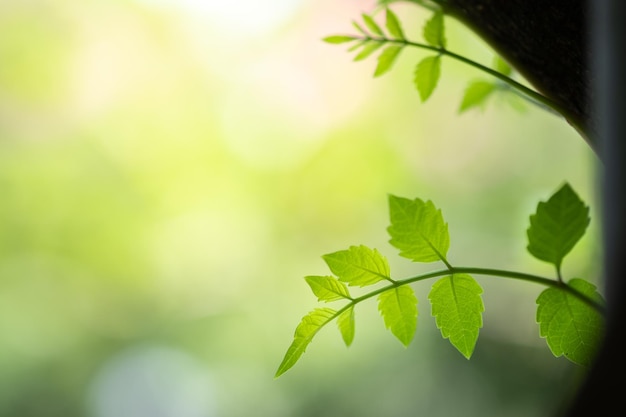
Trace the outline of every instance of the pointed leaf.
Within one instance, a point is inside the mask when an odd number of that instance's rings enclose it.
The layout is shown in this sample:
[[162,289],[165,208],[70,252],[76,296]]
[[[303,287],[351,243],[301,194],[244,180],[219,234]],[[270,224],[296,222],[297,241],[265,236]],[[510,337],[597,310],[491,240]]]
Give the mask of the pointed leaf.
[[325,42],[332,44],[338,44],[350,42],[356,39],[356,38],[352,36],[336,35],[331,35],[333,36],[328,36],[322,39]]
[[374,41],[370,41],[366,43],[365,44],[362,50],[355,56],[354,61],[358,61],[362,60],[366,58],[381,47],[383,46],[383,42]]
[[418,310],[417,309],[417,299],[413,290],[410,286],[406,285],[385,291],[378,296],[379,302],[378,307],[386,326],[400,341],[403,345],[408,346],[413,338],[416,331]]
[[386,26],[389,32],[394,38],[399,39],[405,39],[401,25],[398,18],[395,14],[391,9],[387,8],[386,11]]
[[377,77],[389,71],[403,48],[403,45],[391,45],[386,48],[378,57],[378,64],[373,77]]
[[[573,362],[585,366],[589,366],[596,355],[596,351],[604,331],[604,321],[602,316],[598,311],[571,294],[557,288],[550,288],[543,291],[538,298],[537,321],[540,326],[540,335],[545,338],[550,349],[556,357],[563,355]],[[582,279],[574,278],[567,284],[579,292],[602,304],[604,301],[594,285]]]
[[349,347],[353,341],[355,333],[355,326],[354,309],[353,305],[339,315],[337,320],[337,324],[345,344]]
[[429,294],[429,299],[432,306],[432,314],[435,318],[437,327],[441,330],[443,338],[448,338],[454,347],[469,360],[472,354],[479,335],[479,330],[482,326],[482,314],[484,307],[481,296],[483,291],[481,287],[469,274],[455,274],[439,280],[434,284]]
[[459,114],[471,108],[482,106],[490,95],[496,90],[496,86],[492,83],[484,81],[474,81],[467,86],[467,87],[459,109]]
[[435,207],[431,201],[424,202],[419,199],[412,200],[389,195],[389,204],[391,225],[387,229],[391,237],[390,244],[400,250],[400,255],[417,262],[431,262],[445,259],[450,243],[449,239],[448,226],[444,221],[441,211]]
[[423,34],[424,38],[426,42],[433,46],[438,47],[445,48],[446,46],[445,28],[444,21],[444,14],[440,11],[436,11],[430,19],[426,23],[424,27]]
[[351,286],[365,286],[373,284],[381,280],[389,279],[390,273],[389,266],[386,258],[379,253],[376,249],[371,249],[362,245],[360,246],[351,246],[348,250],[344,250],[325,255],[322,257],[329,267],[332,272],[338,277],[340,281],[346,282]]
[[562,261],[584,234],[590,221],[589,214],[589,207],[584,204],[570,186],[566,183],[546,202],[540,202],[537,207],[536,214],[530,216],[530,226],[527,231],[528,243],[527,249],[535,258],[554,264],[559,270]]
[[414,82],[422,100],[423,103],[428,99],[436,87],[440,78],[441,64],[441,59],[438,55],[425,58],[416,66]]
[[335,311],[328,308],[317,308],[302,318],[300,323],[295,330],[294,339],[287,351],[283,359],[276,372],[275,377],[282,375],[293,366],[305,351],[307,347],[321,327],[322,327],[335,317]]
[[382,30],[372,17],[366,14],[362,14],[362,17],[364,22],[367,27],[373,34],[381,36],[385,36]]
[[308,276],[304,278],[309,285],[314,294],[318,297],[318,301],[333,301],[341,299],[350,299],[350,295],[345,284],[339,281],[335,278],[331,276]]
[[353,26],[358,30],[356,31],[358,31],[365,36],[369,37],[369,35],[356,21],[352,21]]

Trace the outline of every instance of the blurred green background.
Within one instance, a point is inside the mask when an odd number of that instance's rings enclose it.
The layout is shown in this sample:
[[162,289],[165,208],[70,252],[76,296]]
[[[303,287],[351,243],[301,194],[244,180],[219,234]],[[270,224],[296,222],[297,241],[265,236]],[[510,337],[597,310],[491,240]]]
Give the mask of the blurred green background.
[[[373,301],[358,305],[356,342],[346,350],[334,325],[322,329],[294,369],[275,380],[273,376],[301,317],[318,304],[302,277],[328,273],[320,255],[363,243],[389,256],[393,277],[408,277],[440,266],[411,264],[387,244],[387,193],[433,200],[449,224],[452,244],[448,259],[455,265],[503,268],[552,276],[551,266],[535,260],[525,251],[528,216],[566,180],[591,207],[592,223],[588,234],[566,259],[563,273],[597,282],[600,253],[594,153],[563,120],[507,97],[495,97],[484,110],[457,114],[464,86],[482,74],[445,59],[441,83],[427,104],[422,104],[412,84],[412,70],[423,52],[405,49],[390,74],[374,79],[375,57],[355,64],[345,47],[324,44],[321,37],[353,31],[350,21],[374,9],[375,1],[327,0],[0,0],[0,417],[261,417],[548,416],[565,402],[580,379],[580,370],[563,358],[553,358],[534,323],[535,299],[542,289],[534,284],[477,276],[485,291],[484,325],[473,357],[469,362],[438,334],[426,296],[432,281],[416,284],[420,313],[415,340],[407,350],[385,329]],[[467,30],[448,18],[449,47],[489,65],[494,54]],[[410,38],[418,39],[427,13],[415,5],[401,3],[393,6]]]

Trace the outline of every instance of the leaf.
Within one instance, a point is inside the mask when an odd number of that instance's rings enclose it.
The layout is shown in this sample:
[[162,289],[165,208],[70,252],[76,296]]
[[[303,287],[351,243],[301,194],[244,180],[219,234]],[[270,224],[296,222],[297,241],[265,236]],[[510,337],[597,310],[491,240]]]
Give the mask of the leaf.
[[[585,366],[590,365],[595,356],[596,351],[604,331],[604,321],[602,315],[596,310],[578,298],[558,288],[548,288],[541,293],[537,300],[537,321],[540,326],[540,335],[545,338],[550,349],[556,357],[563,355],[573,362]],[[577,291],[601,303],[605,303],[594,285],[582,279],[574,278],[567,283]]]
[[275,378],[281,375],[294,366],[297,361],[305,351],[307,347],[321,327],[322,327],[335,317],[335,311],[328,308],[317,308],[302,318],[300,323],[295,330],[294,338],[275,374]]
[[375,71],[374,76],[375,77],[382,75],[390,70],[392,66],[399,54],[403,48],[403,45],[391,45],[386,48],[378,57],[378,64]]
[[414,82],[422,100],[423,103],[428,99],[436,87],[440,78],[441,60],[440,56],[437,55],[424,58],[421,62],[419,62],[416,68]]
[[386,26],[389,32],[394,38],[399,39],[405,39],[405,37],[399,20],[394,12],[390,9],[386,7]]
[[322,39],[325,42],[332,44],[337,44],[346,43],[354,40],[357,39],[351,36],[337,35],[331,35],[333,36],[328,36]]
[[433,46],[437,47],[446,48],[446,43],[445,33],[444,16],[441,11],[436,11],[430,19],[426,23],[423,30],[423,35],[426,42]]
[[490,95],[496,90],[496,86],[492,83],[484,81],[475,81],[470,83],[466,89],[459,110],[459,114],[471,108],[482,106]]
[[343,339],[346,346],[350,346],[353,341],[355,333],[355,326],[354,309],[353,305],[346,310],[340,314],[337,320],[338,327]]
[[368,41],[364,46],[362,50],[355,56],[354,61],[359,61],[364,59],[371,55],[374,52],[380,48],[383,44],[382,42],[374,41]]
[[503,74],[503,75],[510,76],[512,73],[512,69],[506,61],[499,56],[495,56],[493,62],[493,66],[495,70]]
[[344,250],[325,255],[322,257],[330,269],[342,282],[346,282],[351,286],[365,286],[373,284],[381,280],[389,279],[390,271],[387,259],[383,256],[375,249],[371,249],[362,245],[360,246],[351,246],[348,250]]
[[400,255],[417,262],[431,262],[445,259],[450,243],[449,239],[448,226],[444,221],[441,211],[435,207],[431,201],[424,202],[418,198],[414,200],[389,195],[390,218],[391,224],[387,230],[391,237],[390,244],[400,250]]
[[345,284],[339,281],[335,278],[331,276],[308,276],[304,278],[309,285],[314,294],[318,297],[318,301],[333,301],[341,299],[350,299],[350,295]]
[[412,288],[405,285],[385,291],[378,296],[379,302],[378,308],[384,320],[386,326],[400,341],[405,346],[409,345],[414,336],[417,324],[417,317],[418,313],[417,306],[417,299]]
[[484,307],[481,296],[483,291],[481,287],[469,274],[455,274],[439,280],[434,284],[429,294],[429,298],[432,308],[432,314],[435,318],[437,327],[441,330],[443,338],[448,338],[454,347],[469,360],[474,350],[482,324],[482,314]]
[[358,31],[365,36],[369,37],[369,35],[356,21],[352,21],[353,26],[358,30],[356,31]]
[[378,35],[384,37],[384,34],[382,30],[372,17],[366,14],[362,14],[362,17],[365,24],[370,31],[376,35]]
[[590,221],[589,214],[589,208],[580,199],[567,182],[546,202],[540,202],[537,207],[536,214],[530,216],[530,226],[527,231],[528,239],[528,250],[535,258],[554,264],[559,270],[562,261],[584,234]]

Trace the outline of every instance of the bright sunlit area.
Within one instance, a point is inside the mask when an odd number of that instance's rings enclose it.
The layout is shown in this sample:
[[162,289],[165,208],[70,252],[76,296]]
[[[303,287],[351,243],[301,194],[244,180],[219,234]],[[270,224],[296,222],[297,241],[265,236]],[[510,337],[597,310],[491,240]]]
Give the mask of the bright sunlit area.
[[[359,417],[546,416],[566,401],[581,374],[578,367],[563,357],[555,358],[538,332],[535,301],[543,288],[537,284],[494,277],[475,276],[484,290],[484,321],[474,353],[469,361],[442,337],[431,314],[428,295],[433,280],[412,284],[418,299],[417,331],[406,348],[386,328],[373,298],[355,306],[355,341],[347,348],[334,322],[322,328],[293,368],[274,378],[301,318],[316,307],[338,308],[343,304],[319,303],[303,277],[332,275],[321,256],[360,244],[376,249],[388,259],[392,277],[399,279],[442,268],[442,264],[410,262],[389,244],[389,194],[431,201],[441,210],[450,231],[449,261],[456,265],[497,268],[553,277],[553,266],[533,258],[526,249],[530,214],[566,181],[590,207],[591,225],[564,263],[563,274],[597,283],[600,257],[594,152],[566,121],[509,93],[496,94],[484,106],[458,113],[466,84],[489,76],[467,65],[443,58],[440,84],[425,103],[413,85],[415,65],[426,52],[406,47],[388,73],[374,78],[378,52],[356,63],[348,44],[332,45],[321,40],[329,35],[354,33],[365,12],[383,24],[384,14],[374,1],[336,0],[0,0],[0,417]],[[495,53],[453,18],[446,18],[448,48],[490,66]],[[409,38],[418,40],[431,11],[409,1],[391,4]]]

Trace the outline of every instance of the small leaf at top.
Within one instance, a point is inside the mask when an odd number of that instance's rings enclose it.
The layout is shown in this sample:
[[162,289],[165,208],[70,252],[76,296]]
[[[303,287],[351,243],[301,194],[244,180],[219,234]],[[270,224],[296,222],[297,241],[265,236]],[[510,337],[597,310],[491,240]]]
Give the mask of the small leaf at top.
[[506,61],[499,56],[495,55],[493,62],[493,66],[495,70],[503,74],[503,75],[510,76],[512,73],[512,69]]
[[414,200],[389,195],[389,204],[391,225],[387,229],[391,237],[390,244],[400,250],[400,255],[417,262],[432,262],[440,260],[445,260],[450,243],[448,230],[448,226],[444,221],[441,211],[435,207],[431,201],[424,202],[418,198]]
[[590,221],[589,214],[589,209],[566,182],[547,202],[539,202],[536,213],[530,216],[530,226],[527,231],[528,239],[527,249],[535,258],[554,264],[559,270],[562,261],[584,234]]
[[341,334],[343,339],[346,346],[350,346],[353,341],[355,333],[355,329],[354,306],[352,305],[343,312],[338,316],[337,323]]
[[459,114],[471,108],[482,106],[490,95],[496,90],[496,87],[493,83],[485,81],[475,81],[470,83],[466,89],[459,109]]
[[348,250],[344,250],[325,255],[322,257],[329,267],[332,272],[342,281],[347,283],[351,286],[365,286],[370,285],[382,280],[390,278],[390,271],[387,259],[383,256],[375,249],[371,249],[362,245],[360,246],[351,246]]
[[405,39],[405,37],[399,20],[396,15],[391,9],[387,8],[386,11],[386,26],[389,32],[394,38],[399,39]]
[[341,299],[350,299],[350,295],[346,286],[344,283],[331,276],[307,276],[305,279],[314,294],[318,297],[318,301],[333,301]]
[[331,35],[333,36],[328,36],[322,39],[325,42],[332,44],[338,44],[350,42],[356,39],[355,37],[344,35]]
[[406,285],[387,290],[378,296],[379,302],[378,308],[384,320],[386,326],[400,341],[404,346],[408,346],[412,340],[416,331],[418,311],[417,308],[417,299],[413,290],[410,286]]
[[432,308],[432,314],[435,318],[437,327],[441,330],[443,338],[448,338],[454,347],[469,360],[474,350],[482,324],[482,314],[484,307],[481,296],[483,291],[481,287],[469,274],[455,274],[439,280],[434,284],[429,294],[429,298]]
[[426,23],[424,27],[423,34],[424,38],[426,42],[433,46],[438,47],[445,48],[446,46],[445,28],[444,21],[444,16],[442,12],[438,9],[433,15]]
[[334,318],[335,311],[328,308],[317,308],[302,318],[295,331],[294,338],[275,374],[275,378],[280,376],[292,367],[298,360],[305,351],[315,335],[324,325]]
[[421,98],[422,102],[424,102],[430,97],[437,85],[440,77],[441,65],[441,59],[438,55],[424,58],[417,66],[415,72],[414,82]]
[[399,54],[403,48],[403,45],[391,45],[386,48],[378,57],[378,64],[375,71],[374,76],[375,77],[382,75],[390,70],[392,66]]
[[[557,288],[548,288],[541,293],[537,300],[537,321],[540,326],[540,335],[545,338],[550,349],[556,357],[563,355],[573,362],[585,366],[590,365],[595,357],[598,346],[604,331],[604,321],[600,312],[573,295]],[[604,301],[593,284],[578,278],[574,278],[567,283],[574,289],[602,305]]]
[[373,34],[378,35],[384,37],[384,34],[382,30],[372,17],[366,14],[362,14],[362,17],[364,22],[367,27]]
[[355,56],[354,61],[358,61],[362,60],[366,58],[381,47],[383,46],[383,42],[375,41],[368,41],[363,47],[363,49]]
[[356,21],[352,21],[353,26],[358,30],[356,31],[358,31],[365,36],[369,37],[369,35]]

